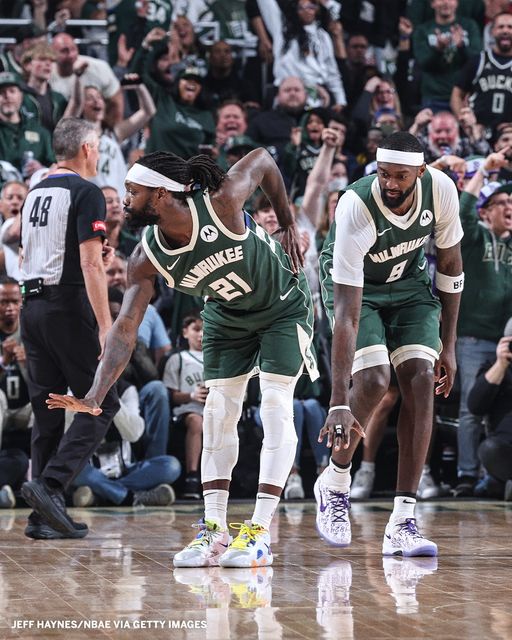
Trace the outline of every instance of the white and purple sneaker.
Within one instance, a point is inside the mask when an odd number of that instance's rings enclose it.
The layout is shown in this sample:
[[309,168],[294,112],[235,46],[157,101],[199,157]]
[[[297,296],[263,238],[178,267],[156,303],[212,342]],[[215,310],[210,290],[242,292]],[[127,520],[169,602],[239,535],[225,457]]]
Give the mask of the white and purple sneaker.
[[350,504],[349,497],[349,492],[344,493],[331,489],[323,483],[321,474],[318,478],[314,486],[314,493],[317,504],[316,526],[319,533],[326,541],[335,546],[346,546],[350,544],[351,540],[351,527],[349,517]]
[[402,522],[388,522],[384,535],[382,551],[383,555],[388,555],[408,557],[423,556],[438,556],[438,550],[437,545],[420,534],[417,527],[415,518],[407,518]]

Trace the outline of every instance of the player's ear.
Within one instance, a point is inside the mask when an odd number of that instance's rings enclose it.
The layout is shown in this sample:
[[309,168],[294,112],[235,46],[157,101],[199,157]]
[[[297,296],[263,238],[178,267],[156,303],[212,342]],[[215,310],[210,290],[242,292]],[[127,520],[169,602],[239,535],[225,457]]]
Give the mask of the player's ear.
[[421,178],[424,174],[426,170],[426,164],[424,163],[420,168],[419,166],[418,173],[418,178]]

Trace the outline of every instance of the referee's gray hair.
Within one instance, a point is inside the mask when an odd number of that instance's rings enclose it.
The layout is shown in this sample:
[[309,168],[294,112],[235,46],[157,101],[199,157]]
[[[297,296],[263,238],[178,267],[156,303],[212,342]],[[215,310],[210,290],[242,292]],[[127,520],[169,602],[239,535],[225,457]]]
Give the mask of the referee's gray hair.
[[68,118],[62,118],[57,124],[53,133],[53,148],[58,161],[68,160],[76,157],[80,150],[81,145],[89,141],[92,136],[97,133],[93,123],[80,118],[70,117]]

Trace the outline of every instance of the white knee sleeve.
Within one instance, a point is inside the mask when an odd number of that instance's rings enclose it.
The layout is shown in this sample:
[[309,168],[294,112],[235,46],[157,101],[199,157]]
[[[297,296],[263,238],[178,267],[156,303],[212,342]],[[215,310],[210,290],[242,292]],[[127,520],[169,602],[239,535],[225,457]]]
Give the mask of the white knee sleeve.
[[260,462],[260,473],[259,480],[260,484],[269,484],[283,488],[292,466],[296,451],[297,439],[293,419],[293,395],[297,378],[289,378],[282,376],[272,376],[268,374],[260,374],[260,381],[262,398],[260,412],[264,433]]
[[238,458],[238,440],[237,425],[240,417],[247,380],[230,384],[211,386],[206,401],[203,419],[203,447],[201,465],[201,479],[203,483],[221,479],[231,479],[231,474]]

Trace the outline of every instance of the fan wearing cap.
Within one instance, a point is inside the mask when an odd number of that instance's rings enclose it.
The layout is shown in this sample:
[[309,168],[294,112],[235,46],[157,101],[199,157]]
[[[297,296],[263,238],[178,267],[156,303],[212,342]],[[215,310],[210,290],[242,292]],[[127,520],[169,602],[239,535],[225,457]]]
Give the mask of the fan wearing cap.
[[16,74],[21,78],[23,74],[23,69],[21,61],[24,53],[37,44],[45,43],[47,37],[45,31],[35,24],[31,23],[20,27],[16,30],[15,35],[16,43],[12,49],[7,49],[4,53],[0,54],[0,71],[9,71]]
[[496,181],[484,182],[498,175],[501,168],[507,165],[510,147],[503,147],[501,151],[488,155],[465,187],[460,199],[460,213],[464,234],[461,246],[467,285],[462,295],[458,324],[456,352],[461,384],[459,412],[458,443],[458,484],[455,490],[457,496],[465,497],[473,495],[473,489],[479,475],[480,463],[477,452],[482,430],[481,419],[471,413],[467,405],[468,394],[477,373],[485,361],[494,357],[496,346],[502,335],[506,320],[512,315],[512,183],[501,184]]
[[[1,72],[0,77],[0,158],[9,162],[18,170],[23,170],[25,176],[29,176],[43,166],[49,166],[54,162],[55,158],[52,150],[50,133],[34,119],[30,119],[25,116],[21,108],[23,95],[19,78],[11,72]],[[32,152],[34,157],[27,166],[22,166],[24,162],[23,156],[25,152]]]
[[[437,556],[437,545],[423,537],[417,530],[414,513],[417,491],[432,431],[434,382],[438,382],[435,394],[449,396],[455,376],[455,333],[459,303],[464,280],[460,247],[462,235],[456,186],[441,172],[425,165],[421,144],[408,132],[396,132],[382,142],[377,150],[377,174],[365,177],[350,185],[341,196],[336,209],[335,228],[327,236],[321,258],[323,264],[332,257],[332,285],[324,279],[322,286],[325,303],[333,325],[331,407],[319,439],[326,437],[333,448],[330,464],[314,485],[318,504],[317,527],[323,538],[334,545],[348,545],[351,540],[349,510],[351,459],[369,418],[389,387],[391,361],[403,396],[398,420],[399,462],[394,508],[384,534],[383,555]],[[423,248],[433,232],[437,249],[437,286],[439,299],[433,295]],[[326,294],[331,285],[334,291],[334,299]],[[439,322],[442,309],[441,341]]]

